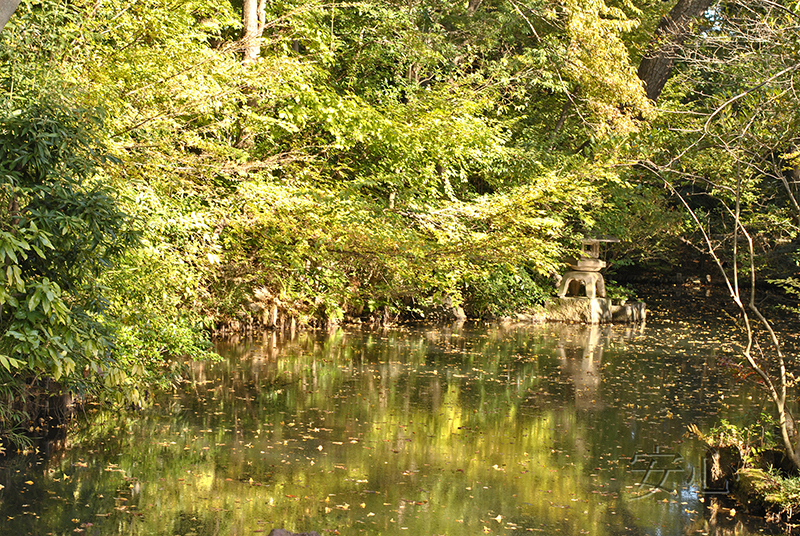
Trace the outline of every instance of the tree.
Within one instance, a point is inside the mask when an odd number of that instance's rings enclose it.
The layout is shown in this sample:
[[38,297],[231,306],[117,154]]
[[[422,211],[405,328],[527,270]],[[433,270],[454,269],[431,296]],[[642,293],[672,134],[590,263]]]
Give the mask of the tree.
[[[590,232],[607,206],[600,191],[614,180],[599,149],[615,147],[648,114],[649,106],[622,39],[637,23],[610,2],[489,0],[468,3],[403,1],[247,3],[242,15],[209,0],[94,3],[80,0],[54,12],[58,49],[33,39],[48,34],[36,25],[49,2],[26,6],[32,33],[17,25],[15,37],[29,33],[31,40],[17,52],[31,55],[73,87],[86,105],[102,105],[108,112],[105,140],[122,164],[105,170],[116,187],[136,201],[123,205],[144,222],[145,248],[129,253],[101,279],[115,291],[109,300],[119,323],[164,327],[163,317],[195,319],[202,315],[219,322],[256,316],[248,304],[265,288],[301,317],[356,310],[355,301],[413,309],[413,303],[449,296],[478,295],[487,309],[501,307],[517,276],[527,281],[529,304],[542,299],[547,275],[576,235]],[[153,320],[151,312],[172,311]],[[575,198],[570,207],[565,190]]]
[[243,20],[244,32],[242,41],[244,49],[243,54],[243,62],[248,63],[258,60],[261,50],[261,40],[265,26],[266,6],[266,0],[243,0]]
[[0,118],[0,271],[3,276],[0,285],[0,386],[3,393],[21,392],[0,414],[0,434],[4,435],[36,415],[36,408],[22,402],[42,396],[47,397],[66,391],[85,394],[120,389],[131,372],[113,358],[114,332],[106,323],[106,294],[98,282],[99,275],[137,240],[129,216],[119,208],[113,191],[94,174],[107,157],[91,129],[100,126],[99,116],[92,111],[69,108],[59,103],[40,101]]
[[671,75],[683,43],[692,35],[694,21],[706,12],[714,0],[678,0],[674,7],[660,22],[653,36],[647,51],[641,61],[637,72],[639,77],[645,84],[646,93],[648,98],[654,101],[658,100],[667,81]]
[[[746,364],[757,374],[777,415],[784,449],[794,465],[800,469],[800,436],[788,402],[796,386],[779,332],[758,296],[764,279],[796,289],[796,279],[791,278],[800,261],[797,244],[799,208],[793,175],[798,159],[800,114],[794,105],[800,69],[797,45],[799,19],[789,5],[771,0],[758,0],[753,2],[729,1],[714,8],[713,27],[683,44],[680,55],[685,59],[672,83],[665,89],[663,107],[668,110],[650,134],[653,151],[643,164],[677,196],[697,234],[697,247],[712,256],[738,310],[745,338],[740,350]],[[788,258],[781,256],[790,267],[788,273],[774,262],[780,250],[790,251]]]
[[[153,116],[167,122],[175,113],[156,106],[183,104],[187,94],[179,92],[166,99],[146,93],[148,88],[169,83],[188,92],[190,84],[176,79],[186,72],[186,64],[162,62],[164,56],[201,63],[214,55],[207,40],[218,26],[204,16],[200,3],[184,3],[159,11],[146,5],[45,2],[23,3],[0,36],[0,303],[0,439],[5,440],[36,415],[40,403],[50,395],[67,392],[96,396],[106,402],[144,404],[147,392],[176,378],[186,357],[203,357],[209,348],[195,298],[200,277],[194,267],[197,258],[207,259],[207,250],[198,251],[209,239],[205,220],[181,208],[169,210],[175,204],[169,195],[155,200],[146,183],[166,175],[143,164],[136,135],[160,139],[143,125],[156,125],[155,132],[168,131]],[[242,65],[232,42],[225,67]],[[207,12],[234,24],[215,4]],[[159,154],[160,166],[171,161],[169,151]],[[124,100],[119,94],[133,90],[138,96]],[[198,116],[209,110],[192,109]]]

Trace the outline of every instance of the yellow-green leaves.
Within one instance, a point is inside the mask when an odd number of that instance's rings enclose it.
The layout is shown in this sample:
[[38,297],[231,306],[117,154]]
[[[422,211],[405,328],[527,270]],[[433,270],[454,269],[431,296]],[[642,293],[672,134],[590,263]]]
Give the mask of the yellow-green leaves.
[[623,34],[635,28],[638,21],[628,19],[624,12],[618,8],[610,7],[602,0],[581,1],[567,0],[564,7],[567,19],[566,28],[570,40],[564,65],[564,73],[579,87],[574,98],[585,101],[591,115],[588,119],[600,133],[627,134],[638,129],[637,117],[650,115],[651,106],[645,95],[643,87],[630,60],[627,49],[622,38]]
[[0,366],[6,369],[6,371],[10,372],[14,369],[19,369],[23,364],[23,362],[17,359],[10,357],[6,355],[0,354]]

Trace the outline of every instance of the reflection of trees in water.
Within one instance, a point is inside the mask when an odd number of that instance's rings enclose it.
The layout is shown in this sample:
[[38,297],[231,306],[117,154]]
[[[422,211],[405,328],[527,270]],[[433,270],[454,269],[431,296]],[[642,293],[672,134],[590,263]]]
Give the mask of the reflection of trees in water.
[[[392,532],[400,521],[424,534],[453,533],[454,519],[463,520],[464,533],[479,533],[484,526],[505,531],[514,525],[548,532],[605,534],[630,533],[637,524],[646,532],[656,524],[681,529],[673,505],[628,501],[625,458],[654,443],[673,443],[682,433],[683,421],[663,419],[659,408],[671,407],[672,385],[681,382],[683,361],[691,373],[702,361],[648,354],[642,348],[652,343],[640,328],[548,324],[536,326],[463,327],[294,334],[269,333],[260,338],[218,345],[226,360],[195,364],[193,385],[159,401],[164,412],[152,420],[107,419],[86,441],[94,455],[75,448],[57,462],[60,471],[74,474],[73,480],[51,482],[65,498],[82,489],[74,505],[91,503],[98,494],[113,498],[117,487],[138,507],[159,503],[158,514],[143,517],[143,533],[203,532],[215,526],[231,534],[254,530],[253,520],[268,519],[299,528],[362,528]],[[706,388],[718,390],[720,383],[709,370]],[[671,340],[661,332],[660,339],[676,347],[683,339]],[[91,466],[76,472],[75,465],[88,462]]]
[[[270,437],[288,440],[314,436],[308,429],[332,430],[326,437],[346,444],[354,440],[371,446],[371,451],[325,446],[324,455],[334,455],[353,473],[361,474],[364,480],[389,486],[385,500],[397,506],[397,511],[419,513],[419,505],[409,510],[407,500],[448,503],[447,516],[472,519],[476,502],[464,496],[469,487],[479,503],[493,504],[497,511],[514,510],[521,499],[528,503],[524,514],[529,523],[549,522],[570,531],[600,523],[602,512],[593,510],[588,520],[563,522],[557,509],[542,500],[541,492],[562,509],[581,492],[581,481],[587,471],[583,458],[570,458],[565,448],[580,442],[580,432],[562,418],[569,406],[552,399],[535,417],[521,414],[520,407],[530,394],[549,390],[550,381],[559,376],[558,338],[553,338],[553,326],[499,327],[487,330],[431,329],[412,334],[387,331],[344,333],[339,337],[308,337],[282,341],[273,335],[264,346],[237,347],[229,365],[219,367],[220,378],[212,383],[215,400],[260,399],[255,406],[262,413],[251,421],[271,423]],[[439,473],[434,487],[421,495],[413,486],[432,488],[425,473]],[[336,464],[325,456],[310,453],[319,464],[326,468]],[[307,421],[292,427],[281,421],[289,415]],[[510,482],[506,479],[506,470],[527,476]],[[238,422],[241,410],[232,410],[234,420]],[[375,459],[392,461],[388,464],[375,464]],[[483,484],[491,484],[490,491],[483,491]],[[567,325],[557,328],[566,334]]]

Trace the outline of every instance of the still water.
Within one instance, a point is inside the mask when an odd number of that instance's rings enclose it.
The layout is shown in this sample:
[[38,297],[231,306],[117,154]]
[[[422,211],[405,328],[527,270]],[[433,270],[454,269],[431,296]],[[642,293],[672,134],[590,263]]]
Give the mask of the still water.
[[89,412],[63,448],[52,453],[14,457],[0,469],[0,534],[180,535],[187,536],[267,534],[273,527],[342,535],[617,534],[678,535],[712,533],[760,534],[771,529],[743,523],[744,515],[709,509],[710,497],[703,497],[703,447],[685,432],[691,422],[706,430],[723,419],[740,423],[760,413],[759,392],[748,388],[720,362],[735,357],[732,335],[724,322],[700,311],[680,318],[664,310],[653,312],[646,325],[593,327],[564,325],[511,326],[472,325],[381,330],[344,329],[331,333],[268,334],[253,340],[226,341],[216,346],[224,361],[194,364],[191,380],[144,412],[132,414]]

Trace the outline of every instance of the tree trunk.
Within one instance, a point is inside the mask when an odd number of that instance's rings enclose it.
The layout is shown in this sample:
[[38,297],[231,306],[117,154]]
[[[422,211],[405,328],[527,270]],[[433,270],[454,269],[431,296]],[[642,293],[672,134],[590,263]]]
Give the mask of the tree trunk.
[[557,137],[564,125],[569,114],[570,109],[572,104],[571,100],[567,99],[564,104],[559,118],[552,131],[550,136],[549,145],[551,150],[555,149],[555,145]]
[[21,0],[0,0],[0,32],[2,30],[13,14],[16,10]]
[[244,63],[248,63],[256,61],[259,57],[261,48],[260,44],[265,24],[265,10],[266,0],[243,0],[243,23],[244,27],[243,44],[243,59]]
[[679,0],[673,8],[660,22],[649,45],[648,49],[639,66],[638,73],[639,78],[645,83],[646,94],[651,100],[656,101],[660,95],[667,81],[671,75],[678,50],[685,40],[691,34],[693,21],[704,13],[712,3],[712,0]]
[[467,9],[469,16],[474,15],[477,10],[480,6],[483,0],[469,0]]

